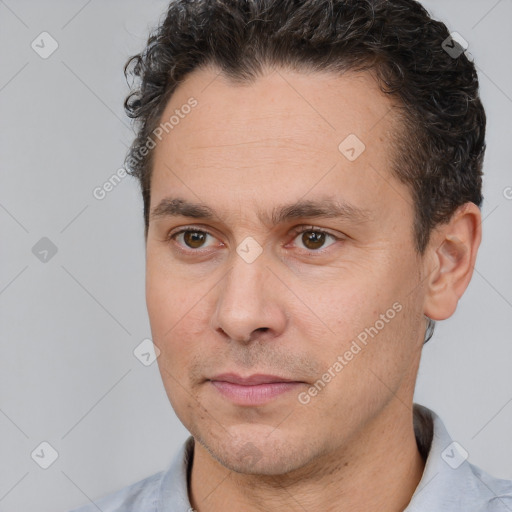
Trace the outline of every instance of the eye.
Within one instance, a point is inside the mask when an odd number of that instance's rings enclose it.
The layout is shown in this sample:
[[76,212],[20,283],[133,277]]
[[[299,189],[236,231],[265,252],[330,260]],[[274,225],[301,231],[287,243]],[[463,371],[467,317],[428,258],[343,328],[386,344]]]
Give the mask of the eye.
[[[185,227],[178,231],[168,235],[167,240],[175,242],[179,247],[185,251],[199,252],[203,249],[214,246],[215,237],[204,230],[192,227]],[[312,226],[298,228],[294,230],[295,237],[293,242],[298,241],[299,245],[302,244],[301,249],[314,252],[322,252],[319,250],[330,246],[340,239],[342,239],[326,231]],[[330,238],[331,242],[326,245]]]
[[[299,240],[303,247],[301,247],[309,251],[317,251],[322,248],[328,247],[340,239],[337,237],[323,230],[316,228],[310,227],[295,229],[295,234],[299,235],[293,240]],[[325,245],[326,241],[328,238],[332,239],[332,242],[326,246]]]
[[208,247],[205,243],[209,237],[213,239],[215,238],[204,230],[190,228],[186,228],[171,234],[168,237],[169,240],[175,240],[181,247],[194,250],[203,248]]

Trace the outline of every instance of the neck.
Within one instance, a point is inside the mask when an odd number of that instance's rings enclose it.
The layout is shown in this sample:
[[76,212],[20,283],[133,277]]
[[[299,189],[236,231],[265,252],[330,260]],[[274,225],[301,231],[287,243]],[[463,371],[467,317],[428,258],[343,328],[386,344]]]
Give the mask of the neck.
[[241,474],[230,471],[221,465],[196,441],[195,445],[189,492],[191,504],[196,512],[219,512],[227,510],[243,510],[247,512],[264,512],[318,510],[329,512],[378,510],[382,512],[401,512],[406,508],[421,478],[424,467],[424,461],[418,450],[413,428],[412,405],[409,412],[400,400],[393,400],[382,412],[344,446],[290,473],[274,476]]

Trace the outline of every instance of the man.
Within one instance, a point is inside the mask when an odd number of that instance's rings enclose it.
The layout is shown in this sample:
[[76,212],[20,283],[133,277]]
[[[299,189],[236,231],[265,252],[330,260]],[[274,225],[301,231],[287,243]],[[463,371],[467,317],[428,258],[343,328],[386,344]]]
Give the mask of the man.
[[475,68],[443,24],[433,20],[414,0],[194,0],[175,0],[142,54],[134,57],[126,67],[140,82],[125,103],[128,114],[137,121],[138,131],[126,164],[140,181],[144,200],[148,311],[162,379],[173,409],[191,435],[166,471],[160,472],[79,510],[175,512],[264,511],[512,511],[512,482],[495,479],[465,460],[464,448],[453,442],[438,415],[412,402],[423,343],[431,337],[434,322],[451,316],[470,281],[481,237],[481,171],[485,145],[485,114],[479,98]]

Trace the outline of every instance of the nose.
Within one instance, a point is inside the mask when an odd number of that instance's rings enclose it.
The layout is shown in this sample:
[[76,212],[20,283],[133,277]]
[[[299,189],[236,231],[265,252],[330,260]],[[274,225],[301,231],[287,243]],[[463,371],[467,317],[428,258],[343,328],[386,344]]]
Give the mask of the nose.
[[268,267],[265,260],[261,255],[255,262],[247,263],[236,253],[233,258],[232,267],[218,285],[217,290],[217,302],[215,311],[212,317],[212,328],[227,339],[246,344],[256,339],[271,339],[280,335],[286,328],[287,320],[284,299],[281,295],[283,286]]

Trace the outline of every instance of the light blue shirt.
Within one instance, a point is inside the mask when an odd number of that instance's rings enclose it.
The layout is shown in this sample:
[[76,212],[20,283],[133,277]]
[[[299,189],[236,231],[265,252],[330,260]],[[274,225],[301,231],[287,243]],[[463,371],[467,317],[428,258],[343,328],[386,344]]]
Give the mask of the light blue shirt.
[[[404,512],[512,512],[512,481],[497,479],[467,461],[467,453],[462,446],[452,440],[440,418],[432,411],[422,406],[414,404],[414,426],[416,438],[420,452],[427,459],[423,475],[407,507]],[[187,472],[193,453],[194,439],[191,435],[181,447],[166,470],[155,474],[72,512],[162,512],[193,512],[188,497]]]

